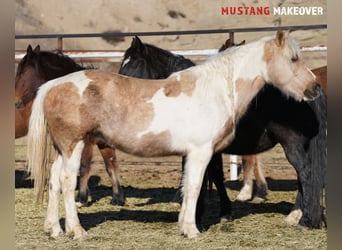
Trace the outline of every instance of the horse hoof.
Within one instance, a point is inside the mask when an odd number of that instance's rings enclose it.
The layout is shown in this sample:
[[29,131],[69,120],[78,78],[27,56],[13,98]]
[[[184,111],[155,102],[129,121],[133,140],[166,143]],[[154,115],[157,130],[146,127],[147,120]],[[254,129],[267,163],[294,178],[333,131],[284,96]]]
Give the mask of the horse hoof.
[[190,233],[186,234],[187,238],[192,239],[200,239],[202,235],[200,232],[196,232],[194,233]]
[[113,198],[110,204],[114,206],[124,206],[125,205],[125,201],[119,200],[116,199],[115,201]]
[[299,224],[295,227],[300,231],[308,231],[310,228]]
[[79,235],[74,235],[73,240],[76,240],[81,241],[89,239],[89,237],[87,233],[83,233]]
[[285,218],[284,223],[285,226],[295,226],[299,225],[299,222],[302,216],[302,211],[300,209],[296,209],[292,211],[291,211],[289,215]]
[[224,215],[220,217],[220,223],[231,222],[233,221],[233,219],[231,215]]
[[76,201],[75,203],[77,208],[86,207],[88,206],[88,204],[86,201],[85,203],[80,201]]
[[252,198],[252,196],[251,195],[247,195],[240,193],[239,194],[236,198],[237,201],[242,202],[246,202],[251,200]]
[[260,204],[264,202],[265,200],[265,198],[259,197],[255,196],[257,197],[255,197],[249,202],[255,204]]
[[75,227],[73,230],[72,230],[66,233],[69,235],[74,235],[73,238],[73,240],[85,240],[89,238],[88,233],[80,226]]
[[63,236],[64,234],[65,233],[61,230],[56,230],[58,231],[51,231],[50,236],[52,239],[57,239]]

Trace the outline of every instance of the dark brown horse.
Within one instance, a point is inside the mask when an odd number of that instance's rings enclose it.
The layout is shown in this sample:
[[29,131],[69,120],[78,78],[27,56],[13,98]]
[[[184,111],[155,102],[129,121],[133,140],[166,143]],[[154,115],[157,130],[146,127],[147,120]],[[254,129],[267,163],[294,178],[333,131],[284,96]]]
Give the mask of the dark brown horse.
[[[15,79],[15,138],[19,138],[25,136],[28,131],[28,123],[31,112],[31,107],[36,94],[39,87],[46,82],[73,72],[85,69],[84,67],[76,63],[70,58],[58,52],[54,53],[46,51],[41,51],[39,45],[32,49],[30,44],[27,48],[26,54],[19,63]],[[113,194],[111,204],[124,204],[124,198],[118,175],[116,174],[118,167],[116,160],[115,150],[93,137],[88,137],[86,145],[83,152],[80,170],[80,183],[77,201],[81,204],[86,204],[88,197],[88,180],[93,150],[93,145],[96,143],[105,162],[106,169],[110,177],[112,184]]]

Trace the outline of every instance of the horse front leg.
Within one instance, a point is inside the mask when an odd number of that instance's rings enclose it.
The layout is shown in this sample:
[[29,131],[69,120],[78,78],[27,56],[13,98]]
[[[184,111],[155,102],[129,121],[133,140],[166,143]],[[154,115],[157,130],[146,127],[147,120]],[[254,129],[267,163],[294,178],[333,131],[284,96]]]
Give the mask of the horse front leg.
[[196,225],[196,208],[197,202],[206,168],[211,158],[213,152],[210,144],[199,148],[192,149],[188,154],[186,160],[185,169],[182,182],[183,186],[182,190],[183,194],[183,200],[180,213],[178,222],[182,233],[189,238],[193,238],[198,237],[200,233]]
[[320,202],[320,191],[322,183],[321,182],[322,176],[315,176],[315,168],[320,168],[323,167],[314,162],[311,154],[308,154],[308,147],[304,147],[304,141],[302,146],[290,146],[284,147],[286,155],[290,163],[295,167],[298,178],[298,192],[294,208],[285,220],[285,225],[299,225],[305,228],[316,228],[320,227],[322,218],[322,208]]
[[106,168],[106,170],[111,180],[112,186],[112,192],[113,190],[111,204],[114,205],[119,205],[123,206],[125,202],[125,199],[122,187],[121,188],[119,177],[119,166],[117,162],[115,151],[115,149],[113,149],[102,143],[98,143],[97,145],[98,145],[100,152],[104,160]]
[[77,174],[79,169],[82,152],[84,145],[84,141],[79,141],[76,145],[70,157],[63,155],[63,163],[60,180],[61,184],[62,191],[64,198],[65,215],[66,215],[65,223],[66,233],[72,235],[74,235],[73,239],[83,240],[87,238],[87,233],[80,224],[77,212],[77,207],[76,205],[74,192],[75,192],[77,181]]

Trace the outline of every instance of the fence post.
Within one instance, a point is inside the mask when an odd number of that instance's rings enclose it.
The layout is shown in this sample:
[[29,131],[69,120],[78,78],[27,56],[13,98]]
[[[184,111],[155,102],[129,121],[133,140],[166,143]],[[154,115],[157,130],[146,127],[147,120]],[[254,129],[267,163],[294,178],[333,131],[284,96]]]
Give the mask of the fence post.
[[238,180],[238,159],[237,155],[230,155],[230,180],[233,181]]
[[231,42],[231,44],[234,44],[234,32],[229,32],[229,38]]
[[61,37],[56,38],[58,39],[57,44],[57,48],[61,53],[63,50],[63,37],[59,36]]

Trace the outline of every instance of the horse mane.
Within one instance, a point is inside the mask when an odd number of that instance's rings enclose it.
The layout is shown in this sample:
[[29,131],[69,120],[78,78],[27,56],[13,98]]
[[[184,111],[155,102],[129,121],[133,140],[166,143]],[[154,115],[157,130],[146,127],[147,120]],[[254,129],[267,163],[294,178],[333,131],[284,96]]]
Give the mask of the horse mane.
[[27,53],[21,60],[18,65],[15,82],[17,89],[17,81],[22,75],[24,70],[28,68],[36,73],[36,79],[33,83],[33,89],[29,89],[23,90],[22,96],[22,100],[25,105],[35,97],[37,90],[40,85],[45,83],[46,81],[54,79],[70,73],[87,69],[92,69],[95,67],[85,67],[77,63],[71,58],[60,51],[41,51],[39,44],[33,51],[31,45],[29,45],[27,49]]
[[136,58],[140,59],[145,61],[147,65],[150,65],[152,69],[159,74],[159,78],[166,78],[174,72],[182,70],[195,65],[192,61],[180,55],[173,54],[172,52],[162,49],[154,45],[147,43],[143,43],[137,36],[133,38],[131,45],[125,52],[123,62],[129,57]]
[[[61,70],[66,67],[66,66],[74,69],[74,71],[84,70],[86,69],[95,68],[93,67],[85,67],[81,64],[76,63],[73,59],[66,55],[62,52],[59,50],[55,50],[57,51],[40,51],[39,53],[41,58],[47,57],[50,60],[47,60],[46,65],[53,69],[57,70]],[[52,64],[55,62],[57,64]]]
[[67,68],[71,69],[73,72],[88,69],[94,69],[94,66],[88,66],[86,67],[81,64],[76,63],[74,60],[59,50],[54,51],[41,51],[37,52],[33,51],[32,54],[28,55],[26,54],[20,62],[18,66],[18,74],[20,74],[24,65],[28,63],[32,66],[37,68],[40,67],[47,70],[59,71],[63,71]]

